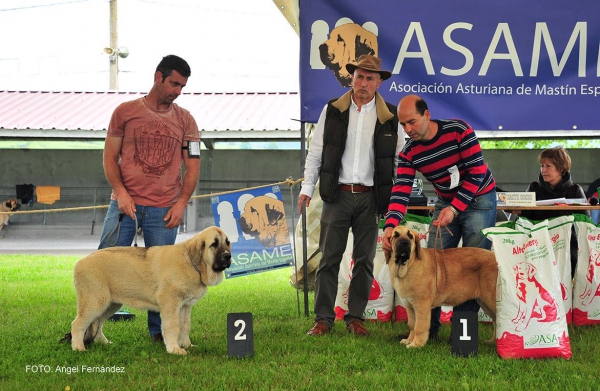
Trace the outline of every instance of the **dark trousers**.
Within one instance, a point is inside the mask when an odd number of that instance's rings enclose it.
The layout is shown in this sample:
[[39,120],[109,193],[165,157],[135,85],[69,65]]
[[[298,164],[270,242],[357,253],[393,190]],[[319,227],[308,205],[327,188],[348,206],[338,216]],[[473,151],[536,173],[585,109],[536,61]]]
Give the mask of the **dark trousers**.
[[379,220],[376,213],[376,202],[374,192],[354,193],[340,190],[337,202],[323,202],[321,221],[320,241],[319,245],[322,255],[315,282],[315,294],[314,309],[316,321],[323,321],[332,328],[335,318],[334,308],[338,287],[338,275],[342,258],[347,246],[349,230],[352,229],[353,237],[352,258],[354,262],[348,296],[348,311],[343,318],[347,324],[356,319],[362,319],[368,300],[373,278],[373,262],[375,255],[378,233]]

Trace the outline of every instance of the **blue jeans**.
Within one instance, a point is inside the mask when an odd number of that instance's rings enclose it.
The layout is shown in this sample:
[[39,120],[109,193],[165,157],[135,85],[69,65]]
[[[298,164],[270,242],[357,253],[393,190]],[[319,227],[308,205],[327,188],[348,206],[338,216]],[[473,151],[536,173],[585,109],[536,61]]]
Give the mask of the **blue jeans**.
[[[170,207],[166,207],[162,208],[136,205],[137,226],[142,228],[145,246],[148,247],[174,244],[177,236],[177,227],[166,229],[164,218]],[[98,249],[117,246],[131,246],[136,234],[136,222],[125,214],[119,224],[120,214],[117,201],[111,200],[104,222],[100,243]],[[148,311],[148,326],[151,337],[161,332],[161,324],[160,313],[153,311]]]
[[599,223],[600,217],[600,210],[592,210],[590,214],[592,219],[596,225]]
[[[495,226],[496,220],[496,213],[497,209],[496,192],[492,192],[473,198],[471,203],[464,212],[462,212],[446,227],[451,231],[452,235],[445,228],[441,228],[441,239],[436,237],[436,227],[433,227],[428,239],[428,248],[434,248],[441,249],[458,247],[460,241],[462,238],[462,247],[475,247],[487,249],[491,249],[492,243],[489,239],[485,238],[481,231],[486,228]],[[430,333],[434,333],[438,331],[440,327],[440,322],[441,308],[437,307],[431,310],[431,318]],[[479,312],[479,306],[475,300],[470,300],[462,304],[454,307],[454,311]],[[450,203],[438,197],[434,211],[432,221],[436,220],[443,208],[448,207]]]

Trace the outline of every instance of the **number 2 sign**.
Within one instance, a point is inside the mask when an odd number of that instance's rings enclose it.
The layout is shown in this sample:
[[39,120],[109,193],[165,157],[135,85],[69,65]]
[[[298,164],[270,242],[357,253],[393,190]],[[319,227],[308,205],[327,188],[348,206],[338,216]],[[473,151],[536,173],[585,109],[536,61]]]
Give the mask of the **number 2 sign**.
[[234,357],[245,357],[254,355],[253,333],[252,314],[250,313],[228,313],[227,318],[228,355]]

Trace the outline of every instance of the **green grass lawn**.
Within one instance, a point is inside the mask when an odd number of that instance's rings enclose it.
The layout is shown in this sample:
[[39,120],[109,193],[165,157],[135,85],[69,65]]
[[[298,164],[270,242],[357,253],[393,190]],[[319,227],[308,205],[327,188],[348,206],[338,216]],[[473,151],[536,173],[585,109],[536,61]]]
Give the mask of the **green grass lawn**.
[[[133,322],[107,322],[103,332],[113,343],[109,345],[94,344],[85,352],[72,352],[70,345],[57,343],[69,329],[76,312],[76,299],[71,270],[78,257],[68,256],[46,256],[0,255],[0,302],[2,310],[0,325],[0,390],[342,390],[544,390],[600,390],[600,327],[569,328],[572,352],[572,359],[504,360],[498,357],[494,346],[480,342],[478,356],[466,358],[453,356],[449,345],[443,342],[428,343],[423,349],[407,349],[399,344],[396,335],[407,330],[404,323],[368,323],[369,338],[357,338],[348,334],[342,324],[337,324],[332,333],[324,337],[307,337],[306,332],[312,324],[312,319],[298,314],[298,302],[303,309],[303,298],[288,283],[290,268],[226,280],[219,286],[209,288],[207,295],[198,302],[192,311],[191,341],[195,344],[186,356],[168,355],[163,344],[151,342],[147,332],[145,311],[130,310],[137,315]],[[227,355],[227,313],[252,312],[255,356],[250,358],[232,358]],[[491,325],[480,325],[480,339],[486,339],[492,334]],[[449,336],[450,326],[443,325],[441,337]],[[117,368],[123,372],[110,372]]]

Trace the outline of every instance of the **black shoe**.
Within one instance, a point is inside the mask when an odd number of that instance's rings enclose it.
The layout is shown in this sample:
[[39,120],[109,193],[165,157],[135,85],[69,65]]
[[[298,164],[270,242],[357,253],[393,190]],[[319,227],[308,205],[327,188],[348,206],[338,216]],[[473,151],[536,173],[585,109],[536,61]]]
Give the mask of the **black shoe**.
[[162,333],[158,332],[160,333],[158,333],[151,337],[154,342],[164,342],[164,339]]

